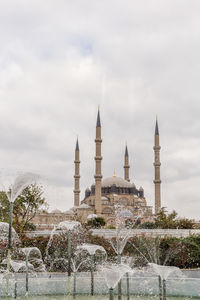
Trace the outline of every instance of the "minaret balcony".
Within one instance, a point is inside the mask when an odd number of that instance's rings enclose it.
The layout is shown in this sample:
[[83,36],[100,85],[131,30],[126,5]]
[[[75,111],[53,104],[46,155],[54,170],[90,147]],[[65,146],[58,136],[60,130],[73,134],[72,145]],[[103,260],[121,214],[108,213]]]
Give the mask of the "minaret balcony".
[[95,156],[95,160],[97,161],[98,160],[102,160],[104,158],[101,156]]
[[157,184],[161,184],[162,181],[160,180],[154,180],[154,183]]
[[76,163],[80,164],[80,160],[74,160],[75,165]]
[[159,162],[155,162],[153,165],[157,167],[160,167],[161,165],[161,163]]
[[102,179],[102,175],[100,174],[95,174],[94,177],[96,179]]
[[155,150],[160,150],[161,148],[161,147],[157,145],[152,148]]

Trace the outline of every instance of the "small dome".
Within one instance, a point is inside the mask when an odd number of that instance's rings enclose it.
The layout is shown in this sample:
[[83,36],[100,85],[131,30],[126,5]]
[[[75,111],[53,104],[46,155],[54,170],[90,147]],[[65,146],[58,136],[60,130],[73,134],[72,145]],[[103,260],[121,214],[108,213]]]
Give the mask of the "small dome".
[[76,228],[81,227],[81,226],[80,222],[74,221],[69,221],[65,220],[67,221],[63,221],[59,223],[56,227],[57,230],[72,230]]
[[86,209],[90,208],[90,206],[84,203],[79,206],[77,207],[80,209]]
[[68,215],[74,215],[76,213],[74,211],[70,210],[63,212]]
[[76,208],[77,210],[78,206],[72,206],[74,207],[70,208],[71,211],[76,212]]
[[100,198],[103,200],[107,200],[108,202],[109,199],[107,197],[103,196]]
[[60,210],[56,209],[54,210],[52,210],[51,213],[62,213]]
[[85,191],[89,191],[91,190],[87,187]]
[[116,187],[129,188],[133,187],[133,184],[132,184],[126,180],[125,180],[122,178],[115,176],[113,177],[106,178],[102,180],[102,187],[111,187],[112,185],[116,185]]
[[90,220],[90,219],[94,219],[98,217],[96,214],[92,214],[88,215],[87,219]]
[[121,210],[118,215],[119,217],[128,218],[132,218],[133,216],[132,212],[130,210],[126,209],[122,210]]
[[140,186],[139,191],[143,191],[145,190],[141,187]]

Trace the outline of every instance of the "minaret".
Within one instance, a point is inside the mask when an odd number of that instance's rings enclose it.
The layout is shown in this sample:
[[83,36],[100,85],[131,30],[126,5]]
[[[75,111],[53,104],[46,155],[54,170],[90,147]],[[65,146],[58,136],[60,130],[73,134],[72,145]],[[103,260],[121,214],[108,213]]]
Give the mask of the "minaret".
[[124,179],[128,181],[129,182],[130,182],[129,175],[129,167],[130,169],[129,162],[129,158],[127,144],[125,149],[124,164]]
[[95,177],[95,211],[97,215],[100,215],[102,213],[101,198],[101,182],[102,178],[101,169],[101,162],[102,158],[101,153],[101,145],[102,141],[101,136],[101,130],[100,113],[98,108],[97,122],[96,127],[96,137],[95,141],[96,145],[96,154],[95,159],[96,165],[94,179]]
[[74,186],[74,206],[79,206],[80,202],[80,162],[79,158],[80,153],[79,148],[78,138],[77,137],[75,152],[75,159],[74,163],[75,165]]
[[155,176],[154,180],[155,188],[155,214],[156,214],[160,211],[161,207],[161,192],[160,188],[161,184],[160,175],[160,165],[161,167],[160,158],[160,150],[161,148],[159,142],[159,135],[158,122],[156,118],[155,134],[154,139],[155,137],[154,148],[154,162]]

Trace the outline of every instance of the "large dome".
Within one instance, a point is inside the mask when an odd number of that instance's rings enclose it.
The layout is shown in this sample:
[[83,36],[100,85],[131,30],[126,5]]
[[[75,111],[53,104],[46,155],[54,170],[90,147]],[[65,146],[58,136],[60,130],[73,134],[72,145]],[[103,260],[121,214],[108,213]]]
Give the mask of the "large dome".
[[126,180],[125,180],[122,178],[115,176],[107,178],[106,178],[102,180],[102,187],[110,187],[114,185],[117,187],[127,188],[136,187],[134,186],[136,185],[132,184]]

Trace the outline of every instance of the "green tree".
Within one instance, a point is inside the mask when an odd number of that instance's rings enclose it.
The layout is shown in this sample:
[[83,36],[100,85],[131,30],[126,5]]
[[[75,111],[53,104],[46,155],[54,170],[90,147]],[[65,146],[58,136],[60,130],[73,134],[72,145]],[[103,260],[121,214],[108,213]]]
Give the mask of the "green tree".
[[192,220],[184,218],[178,218],[178,215],[176,211],[173,211],[170,213],[165,212],[164,208],[162,208],[155,218],[155,228],[170,229],[192,229],[194,225],[194,223]]
[[0,191],[0,221],[3,222],[9,222],[9,203],[6,193],[4,191]]
[[[43,190],[41,186],[37,186],[36,184],[31,184],[22,191],[21,195],[18,196],[14,203],[13,210],[13,225],[16,231],[21,234],[25,231],[23,230],[30,230],[34,229],[34,225],[31,222],[38,210],[42,208],[43,206],[47,205],[43,196]],[[0,194],[0,221],[7,222],[8,222],[9,216],[9,202],[7,196],[5,192],[1,191]]]
[[144,229],[153,229],[157,228],[155,223],[153,222],[147,222],[149,221],[145,222],[139,225],[139,228]]
[[105,225],[106,223],[104,219],[105,218],[97,217],[93,219],[92,219],[87,222],[87,225],[92,227],[95,228],[99,228]]
[[155,219],[155,224],[156,228],[168,229],[172,229],[176,228],[177,222],[176,224],[177,212],[175,211],[170,212],[172,213],[167,214],[164,209],[165,208],[162,208],[157,215]]
[[192,220],[185,218],[181,218],[177,220],[177,228],[180,229],[190,229],[194,228],[194,222]]

